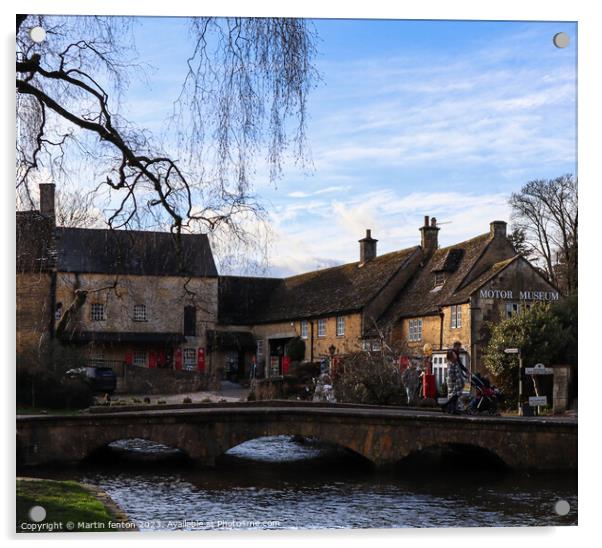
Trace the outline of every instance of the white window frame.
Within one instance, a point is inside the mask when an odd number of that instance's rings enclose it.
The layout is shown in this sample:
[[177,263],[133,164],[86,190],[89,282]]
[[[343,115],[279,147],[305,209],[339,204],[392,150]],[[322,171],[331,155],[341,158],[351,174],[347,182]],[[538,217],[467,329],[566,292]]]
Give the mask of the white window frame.
[[148,367],[148,353],[145,351],[135,350],[132,355],[132,365],[139,367]]
[[446,273],[444,272],[435,272],[435,287],[438,287],[443,286],[446,280]]
[[512,302],[507,302],[505,305],[505,318],[508,319],[521,312],[521,307],[520,303]]
[[327,337],[326,336],[326,319],[324,318],[320,318],[322,319],[318,319],[317,332],[317,336],[321,338]]
[[371,345],[371,350],[375,352],[380,352],[382,347],[380,341],[373,341]]
[[91,303],[90,312],[90,319],[93,321],[106,321],[106,314],[105,305],[102,303]]
[[462,309],[461,305],[451,305],[451,328],[456,329],[461,328],[462,324]]
[[183,348],[183,369],[190,371],[196,370],[197,366],[197,352],[196,348]]
[[339,316],[337,317],[336,318],[336,335],[340,337],[345,335],[345,317],[343,316]]
[[55,321],[60,321],[61,318],[63,313],[63,306],[61,302],[57,303],[55,310]]
[[362,349],[365,351],[370,351],[371,349],[371,343],[369,340],[366,340],[362,341]]
[[256,342],[256,357],[258,362],[262,360],[264,356],[264,340],[262,339],[257,339]]
[[306,319],[301,321],[300,330],[302,340],[303,339],[307,339],[308,337],[309,323]]
[[413,319],[409,320],[408,325],[409,331],[408,336],[408,340],[413,342],[422,341],[422,328],[423,326],[421,317],[418,319]]
[[140,322],[144,322],[148,321],[147,314],[147,309],[145,304],[135,304],[133,308],[133,321]]

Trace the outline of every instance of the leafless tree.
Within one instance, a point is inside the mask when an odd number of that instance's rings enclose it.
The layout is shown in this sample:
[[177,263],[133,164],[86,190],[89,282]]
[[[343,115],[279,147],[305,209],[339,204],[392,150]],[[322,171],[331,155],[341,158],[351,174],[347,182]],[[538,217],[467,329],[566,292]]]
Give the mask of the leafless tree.
[[56,206],[55,217],[57,226],[66,227],[89,228],[95,227],[98,228],[103,227],[104,224],[101,212],[96,206],[94,193],[79,187],[73,188],[62,188],[57,191],[56,196]]
[[[134,226],[142,209],[146,209],[154,223],[175,232],[226,229],[236,238],[243,240],[249,231],[238,221],[263,212],[251,189],[256,156],[264,149],[272,180],[280,175],[284,153],[291,149],[295,160],[306,161],[305,137],[307,97],[317,77],[313,64],[315,35],[306,20],[277,18],[191,18],[190,23],[191,49],[180,95],[175,100],[169,133],[160,138],[132,125],[120,115],[120,97],[131,75],[145,72],[133,62],[132,19],[112,17],[60,17],[17,15],[16,87],[17,95],[17,188],[31,202],[31,185],[38,173],[48,171],[55,180],[80,180],[83,162],[92,165],[97,190],[107,192],[114,207],[106,222],[113,228]],[[30,39],[29,30],[36,25],[45,28],[48,38],[39,45]]]
[[533,180],[524,185],[520,191],[511,195],[509,202],[512,209],[512,218],[515,230],[525,235],[523,244],[533,257],[539,264],[553,283],[568,293],[577,289],[578,281],[578,183],[577,178],[571,175],[565,175],[551,180]]

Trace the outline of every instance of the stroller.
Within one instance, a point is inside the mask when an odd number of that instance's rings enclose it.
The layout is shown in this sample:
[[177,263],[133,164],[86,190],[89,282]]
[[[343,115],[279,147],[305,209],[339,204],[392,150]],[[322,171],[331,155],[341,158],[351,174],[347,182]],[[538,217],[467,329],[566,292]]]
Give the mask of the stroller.
[[476,373],[471,376],[472,384],[475,389],[475,395],[471,400],[466,409],[466,413],[474,415],[480,414],[499,415],[499,406],[502,396],[501,392],[498,388],[491,384],[488,378]]

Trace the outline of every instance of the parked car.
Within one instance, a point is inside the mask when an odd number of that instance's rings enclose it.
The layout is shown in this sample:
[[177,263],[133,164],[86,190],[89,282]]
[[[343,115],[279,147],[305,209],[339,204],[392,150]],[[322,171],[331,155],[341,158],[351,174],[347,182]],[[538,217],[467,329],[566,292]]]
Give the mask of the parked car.
[[76,368],[68,370],[65,374],[65,377],[71,379],[76,378],[85,379],[89,384],[93,392],[98,393],[107,393],[111,394],[115,391],[117,383],[117,378],[115,373],[111,367],[99,366],[89,366],[87,367]]
[[87,367],[87,374],[93,391],[97,393],[107,393],[111,394],[115,391],[117,384],[117,378],[115,373],[112,368],[108,367],[94,366],[96,367]]

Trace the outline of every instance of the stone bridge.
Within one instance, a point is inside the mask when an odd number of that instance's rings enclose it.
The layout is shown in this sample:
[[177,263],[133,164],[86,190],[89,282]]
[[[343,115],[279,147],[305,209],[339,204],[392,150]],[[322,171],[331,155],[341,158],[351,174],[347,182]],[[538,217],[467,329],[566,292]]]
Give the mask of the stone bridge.
[[22,466],[58,463],[77,463],[116,440],[142,438],[182,450],[191,458],[203,465],[214,466],[215,459],[236,445],[261,436],[294,435],[313,437],[347,448],[369,460],[377,466],[391,465],[409,455],[427,448],[441,446],[469,446],[488,451],[512,468],[560,469],[577,467],[577,420],[548,418],[448,416],[441,413],[381,407],[300,405],[283,405],[273,402],[262,405],[239,403],[228,405],[204,405],[191,408],[110,411],[69,416],[38,415],[17,417],[17,463]]

